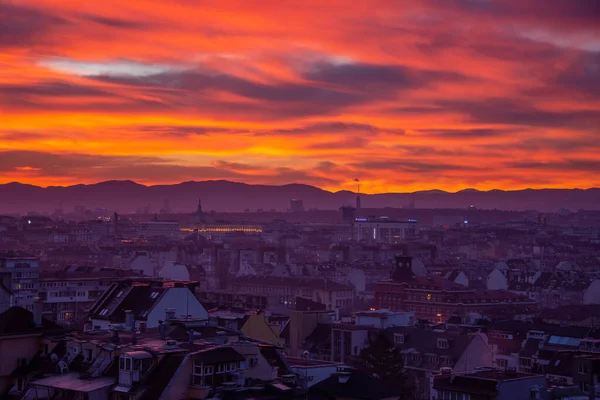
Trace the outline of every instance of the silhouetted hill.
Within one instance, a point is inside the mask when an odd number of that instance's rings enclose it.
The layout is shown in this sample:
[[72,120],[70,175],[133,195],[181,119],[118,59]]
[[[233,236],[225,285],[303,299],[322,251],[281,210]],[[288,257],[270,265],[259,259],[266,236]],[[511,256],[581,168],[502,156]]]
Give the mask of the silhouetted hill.
[[[349,191],[329,192],[309,185],[291,184],[281,186],[255,185],[220,180],[218,181],[184,182],[179,184],[147,186],[130,181],[109,181],[95,184],[43,188],[31,185],[12,183],[0,185],[0,213],[22,213],[29,211],[50,212],[62,206],[65,211],[69,211],[79,204],[91,208],[101,207],[122,212],[131,212],[149,205],[157,212],[167,199],[175,212],[193,212],[200,197],[205,210],[230,211],[241,211],[245,209],[284,210],[288,208],[292,198],[302,199],[306,208],[336,209],[345,204],[355,205],[356,195]],[[433,190],[410,193],[386,193],[362,196],[362,206],[366,208],[405,207],[413,200],[416,208],[466,208],[472,205],[481,209],[556,211],[563,208],[575,211],[579,209],[600,209],[600,189],[552,189],[505,191],[500,190],[482,191],[468,189],[455,193]]]

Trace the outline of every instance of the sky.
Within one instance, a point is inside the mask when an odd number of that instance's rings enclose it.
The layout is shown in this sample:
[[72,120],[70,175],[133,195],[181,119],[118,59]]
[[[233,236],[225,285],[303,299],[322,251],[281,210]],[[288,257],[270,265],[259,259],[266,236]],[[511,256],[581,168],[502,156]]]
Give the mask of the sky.
[[131,180],[148,185],[219,179],[260,184],[304,183],[334,191],[354,188],[359,178],[363,192],[406,192],[434,189],[456,191],[464,189],[587,188],[600,185],[600,0],[402,0],[354,1],[192,0],[144,1],[0,0],[0,183],[16,181],[44,186],[91,183],[108,180]]

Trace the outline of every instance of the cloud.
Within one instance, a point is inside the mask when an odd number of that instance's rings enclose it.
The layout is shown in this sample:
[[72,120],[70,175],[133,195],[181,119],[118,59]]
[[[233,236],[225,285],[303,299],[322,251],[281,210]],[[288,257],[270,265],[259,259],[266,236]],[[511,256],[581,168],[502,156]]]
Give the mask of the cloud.
[[377,93],[382,94],[404,89],[413,89],[433,83],[443,81],[460,81],[467,78],[457,73],[442,71],[432,71],[420,70],[403,66],[378,65],[362,63],[346,63],[342,64],[321,62],[316,64],[308,71],[304,73],[304,77],[308,79],[334,85],[338,88],[353,91]]
[[68,25],[68,21],[62,18],[34,8],[25,6],[17,5],[12,3],[2,2],[0,5],[0,47],[18,47],[47,41],[48,35],[53,29]]
[[571,159],[571,160],[543,162],[537,161],[529,161],[511,162],[504,165],[507,168],[530,170],[566,171],[579,171],[597,173],[600,169],[600,160],[592,159]]

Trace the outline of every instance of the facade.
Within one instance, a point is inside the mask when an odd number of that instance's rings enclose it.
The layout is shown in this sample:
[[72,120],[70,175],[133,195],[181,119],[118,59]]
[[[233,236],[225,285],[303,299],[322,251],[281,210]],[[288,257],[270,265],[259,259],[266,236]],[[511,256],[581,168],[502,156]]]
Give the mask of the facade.
[[416,235],[416,221],[397,221],[386,218],[367,218],[359,217],[354,219],[353,228],[354,226],[354,240],[359,241],[365,241],[371,243],[398,243],[403,241]]
[[130,271],[108,268],[73,266],[54,272],[42,272],[39,281],[39,296],[42,303],[45,317],[62,324],[70,322],[80,321],[87,316],[87,313],[98,299],[103,295],[114,282],[121,279],[132,278],[138,275]]
[[139,223],[139,231],[141,236],[148,237],[153,237],[160,236],[174,238],[180,238],[180,226],[178,222],[174,221],[145,221]]
[[138,329],[156,328],[160,326],[160,321],[177,318],[194,318],[208,322],[208,313],[204,307],[199,301],[194,294],[195,283],[152,281],[138,281],[128,280],[111,285],[107,291],[95,302],[90,311],[90,323],[92,329],[107,329],[115,325],[121,325]]
[[391,327],[384,331],[387,338],[404,356],[406,369],[415,382],[417,398],[426,399],[430,397],[430,382],[432,378],[447,369],[455,371],[468,371],[483,367],[491,367],[493,359],[492,351],[488,344],[488,337],[482,333],[467,334],[458,330],[428,329],[416,327]]
[[29,257],[22,257],[20,258],[8,258],[0,259],[0,281],[2,288],[2,304],[0,304],[0,312],[5,310],[13,306],[19,306],[33,312],[35,299],[39,296],[39,266],[40,262],[39,258]]
[[395,310],[414,311],[416,318],[426,319],[437,322],[444,322],[454,315],[463,315],[467,313],[477,313],[484,314],[490,310],[503,308],[509,306],[523,306],[537,308],[537,302],[521,295],[506,291],[488,291],[469,288],[444,279],[429,277],[416,277],[412,272],[411,257],[397,257],[396,267],[392,270],[391,279],[375,283],[375,303],[377,308]]
[[41,308],[37,307],[33,313],[21,307],[12,307],[0,314],[0,354],[2,358],[0,365],[0,394],[13,395],[19,399],[27,384],[27,375],[19,372],[33,359],[41,354],[49,356],[61,342],[61,336],[64,332],[60,326],[42,318]]

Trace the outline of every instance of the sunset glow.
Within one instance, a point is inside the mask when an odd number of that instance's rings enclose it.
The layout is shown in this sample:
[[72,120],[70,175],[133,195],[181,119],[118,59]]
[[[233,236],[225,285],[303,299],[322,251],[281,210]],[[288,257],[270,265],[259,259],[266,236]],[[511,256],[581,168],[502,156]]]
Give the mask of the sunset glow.
[[228,0],[148,2],[139,0],[88,2],[37,0],[0,2],[0,184],[15,181],[45,186],[127,179],[146,184],[218,179],[265,184],[307,183],[329,190],[354,189],[357,177],[366,193],[436,189],[455,191],[471,187],[483,190],[553,187],[600,187],[600,3],[596,0],[515,1],[471,0],[449,1],[242,1]]

